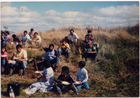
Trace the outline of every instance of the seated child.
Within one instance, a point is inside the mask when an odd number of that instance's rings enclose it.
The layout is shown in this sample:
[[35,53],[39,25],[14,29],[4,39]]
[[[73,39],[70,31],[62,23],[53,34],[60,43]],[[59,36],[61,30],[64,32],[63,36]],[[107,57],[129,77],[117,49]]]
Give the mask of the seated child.
[[78,89],[82,89],[80,88],[83,87],[87,89],[89,89],[90,88],[87,81],[88,79],[88,75],[87,70],[83,67],[87,64],[83,61],[80,61],[79,63],[79,67],[76,79],[76,81],[80,81],[80,84],[76,86]]
[[1,70],[2,74],[3,73],[5,68],[5,66],[8,61],[8,54],[4,45],[3,47],[2,45],[1,50],[1,67],[2,65]]
[[[67,92],[71,89],[72,90],[77,94],[79,94],[78,90],[77,89],[74,84],[75,81],[74,80],[70,74],[69,73],[69,68],[67,66],[63,66],[62,69],[61,75],[56,79],[56,81],[55,85],[56,89],[60,96],[61,94],[62,96],[62,92]],[[63,83],[65,82],[68,84]]]

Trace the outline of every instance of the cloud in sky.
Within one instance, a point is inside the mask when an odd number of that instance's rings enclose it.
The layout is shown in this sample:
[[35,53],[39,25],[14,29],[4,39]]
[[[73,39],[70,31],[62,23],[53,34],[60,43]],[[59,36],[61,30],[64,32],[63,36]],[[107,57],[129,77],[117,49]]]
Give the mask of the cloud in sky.
[[69,11],[62,13],[57,12],[54,10],[49,10],[44,13],[45,14],[40,14],[34,11],[30,11],[26,6],[23,6],[19,8],[7,6],[3,6],[1,9],[1,23],[2,27],[5,26],[7,26],[11,31],[18,32],[24,30],[30,30],[30,28],[34,28],[35,30],[44,31],[54,28],[57,29],[63,27],[76,26],[81,27],[85,27],[89,25],[92,26],[110,27],[127,26],[131,26],[137,24],[139,21],[139,6],[135,5],[125,5],[121,6],[117,6],[117,7],[112,6],[104,8],[97,8],[97,7],[90,9],[89,10],[85,12],[73,11]]

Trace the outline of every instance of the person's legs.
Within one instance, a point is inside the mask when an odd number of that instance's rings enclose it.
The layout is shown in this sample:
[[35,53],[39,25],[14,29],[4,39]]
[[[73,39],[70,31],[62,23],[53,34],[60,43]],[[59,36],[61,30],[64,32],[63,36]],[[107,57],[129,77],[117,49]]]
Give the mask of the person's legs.
[[77,89],[74,84],[71,84],[71,88],[76,94],[80,94],[79,93]]
[[93,62],[96,63],[96,61],[97,53],[92,53],[94,54],[90,54],[91,59],[95,61]]
[[1,59],[1,64],[2,68],[1,66],[1,72],[3,73],[5,68],[6,60],[7,59]]
[[60,96],[61,94],[62,96],[62,90],[61,92],[60,84],[56,83],[55,84],[56,89]]
[[59,57],[57,57],[55,58],[51,60],[50,61],[51,65],[52,63],[52,68],[54,63],[55,63],[55,65],[54,72],[58,66],[59,62]]
[[76,85],[77,89],[81,89],[82,85],[77,85],[77,87]]
[[70,50],[68,49],[66,50],[67,58],[69,59],[70,54]]
[[26,62],[28,61],[23,61],[22,63],[23,73],[24,78],[26,74],[26,67],[28,63]]
[[86,89],[89,89],[90,88],[88,84],[88,82],[84,82],[83,84],[82,82],[82,86]]
[[10,72],[9,72],[8,76],[11,76],[13,73],[13,66],[16,65],[16,61],[13,61],[12,63],[8,65],[9,67]]
[[61,55],[62,51],[59,47],[58,52],[59,58]]

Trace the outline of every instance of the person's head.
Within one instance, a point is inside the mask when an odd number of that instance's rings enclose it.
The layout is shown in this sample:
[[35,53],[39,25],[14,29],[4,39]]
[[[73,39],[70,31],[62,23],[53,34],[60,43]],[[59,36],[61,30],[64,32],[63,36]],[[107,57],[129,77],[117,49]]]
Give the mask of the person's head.
[[30,29],[31,33],[35,30],[33,28]]
[[72,35],[74,34],[74,30],[72,28],[70,31],[71,36]]
[[1,36],[5,36],[5,32],[1,32]]
[[36,31],[34,34],[35,38],[37,38],[38,34]]
[[44,67],[47,68],[51,67],[51,63],[46,59],[44,61]]
[[25,35],[27,35],[27,31],[25,29],[24,34]]
[[50,43],[49,48],[51,52],[54,48],[54,45],[52,44],[51,45]]
[[88,42],[88,46],[92,47],[90,46],[92,46],[92,41],[90,39]]
[[91,36],[92,32],[91,30],[88,30],[88,35]]
[[22,47],[19,43],[16,47],[17,51],[20,53],[22,49]]
[[80,61],[78,64],[80,69],[81,68],[82,68],[87,64],[83,61]]
[[9,35],[9,31],[7,31],[5,32],[6,36]]
[[69,68],[67,66],[63,66],[62,69],[61,74],[65,76],[67,76],[69,73]]
[[66,43],[65,39],[64,41],[63,39],[62,44],[65,45]]
[[12,36],[15,40],[16,36],[14,33]]
[[5,52],[6,51],[6,47],[4,46],[2,46],[1,49],[1,53]]

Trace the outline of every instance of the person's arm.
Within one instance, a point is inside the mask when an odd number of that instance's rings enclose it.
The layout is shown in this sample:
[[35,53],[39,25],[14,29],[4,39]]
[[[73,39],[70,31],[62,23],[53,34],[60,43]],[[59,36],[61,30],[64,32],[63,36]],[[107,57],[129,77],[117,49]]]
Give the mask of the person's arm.
[[92,53],[97,53],[96,48],[94,45],[92,48]]
[[11,60],[14,60],[14,58],[16,54],[16,52],[14,52],[12,58],[11,56]]
[[69,44],[65,44],[66,48],[70,50],[70,48]]
[[5,55],[7,55],[6,57],[6,61],[8,61],[8,53],[6,52],[5,51]]
[[55,54],[51,57],[54,57],[52,58],[59,57],[57,52],[58,51],[54,50]]
[[24,53],[24,58],[22,59],[18,59],[15,61],[27,61],[27,53],[24,49],[23,51],[24,51],[23,55]]
[[79,70],[77,73],[76,80],[80,79],[79,78]]
[[62,44],[61,42],[60,45],[58,48],[58,49],[61,48]]
[[71,75],[69,75],[72,82],[73,84],[75,81]]
[[42,48],[43,48],[45,52],[48,52],[49,48],[47,48],[43,46]]
[[79,39],[76,33],[75,34],[77,41]]
[[84,72],[84,78],[86,78],[82,81],[81,82],[83,83],[87,81],[88,79],[88,74],[86,69]]
[[85,38],[85,42],[88,43],[88,38],[86,34]]
[[43,74],[44,73],[40,73],[41,77],[43,77],[47,82],[49,79],[50,78],[46,78]]

